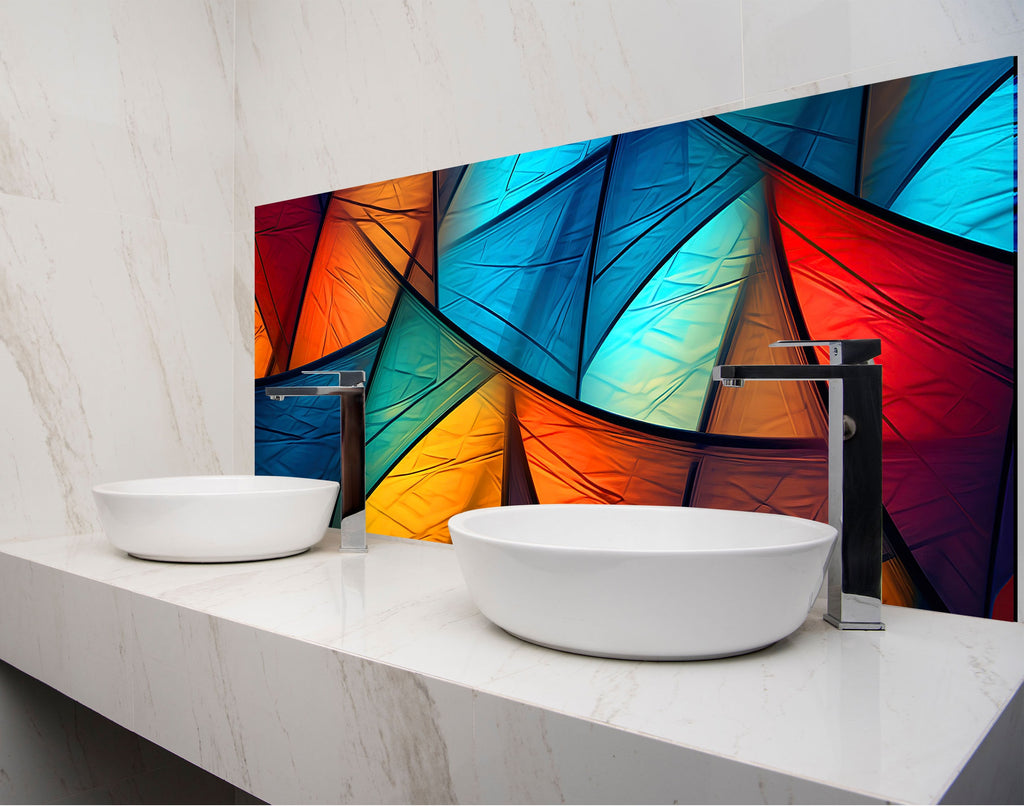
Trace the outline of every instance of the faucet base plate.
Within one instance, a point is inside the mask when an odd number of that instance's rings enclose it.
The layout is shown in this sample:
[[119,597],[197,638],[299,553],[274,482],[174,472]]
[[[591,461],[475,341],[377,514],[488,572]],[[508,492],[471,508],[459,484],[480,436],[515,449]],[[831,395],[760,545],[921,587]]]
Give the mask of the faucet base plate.
[[860,622],[842,621],[828,614],[823,615],[825,621],[837,629],[848,630],[883,631],[887,628],[883,622]]

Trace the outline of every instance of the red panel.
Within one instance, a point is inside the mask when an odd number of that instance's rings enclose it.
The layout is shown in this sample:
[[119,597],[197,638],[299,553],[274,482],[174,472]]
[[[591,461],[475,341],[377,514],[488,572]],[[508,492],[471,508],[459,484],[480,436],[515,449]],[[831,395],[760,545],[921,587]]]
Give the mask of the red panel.
[[774,198],[785,256],[809,335],[816,339],[880,336],[882,342],[884,438],[883,496],[889,512],[914,555],[944,600],[954,611],[981,616],[1010,410],[1013,402],[1013,272],[1010,266],[903,228],[830,197],[792,177],[777,171],[774,175]]
[[302,293],[323,214],[321,196],[317,195],[256,207],[255,212],[255,297],[263,317],[267,335],[273,348],[273,359],[266,369],[267,376],[286,370],[300,307]]
[[994,602],[992,612],[992,618],[1007,621],[1016,621],[1016,616],[1014,609],[1014,594],[1015,578],[1011,576],[1009,580],[1004,586],[997,596]]

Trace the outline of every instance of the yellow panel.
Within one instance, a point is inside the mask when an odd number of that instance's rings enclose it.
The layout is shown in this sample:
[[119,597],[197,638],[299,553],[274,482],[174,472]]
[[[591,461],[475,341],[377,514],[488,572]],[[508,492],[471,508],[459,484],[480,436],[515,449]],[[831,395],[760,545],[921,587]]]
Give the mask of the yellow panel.
[[451,516],[467,509],[501,505],[501,498],[505,428],[506,380],[497,375],[463,402],[420,440],[381,482],[367,500],[367,531],[374,533],[451,543],[447,522]]

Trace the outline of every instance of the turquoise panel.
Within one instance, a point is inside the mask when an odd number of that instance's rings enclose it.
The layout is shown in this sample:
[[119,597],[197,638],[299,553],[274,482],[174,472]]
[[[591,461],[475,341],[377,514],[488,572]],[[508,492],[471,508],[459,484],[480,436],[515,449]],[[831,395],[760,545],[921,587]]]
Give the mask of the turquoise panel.
[[849,192],[855,192],[855,185],[863,89],[856,88],[797,99],[720,115],[719,119],[785,159],[813,173],[820,178]]
[[898,196],[891,207],[893,211],[939,229],[1008,251],[1015,250],[1017,230],[1015,216],[1016,186],[1014,169],[1016,156],[1016,78],[1010,77],[982,102],[936,150]]
[[572,172],[597,152],[604,152],[611,138],[600,138],[572,144],[473,163],[439,172],[439,188],[444,216],[439,223],[438,246],[440,252],[447,253],[451,247],[481,228],[488,228],[499,217],[538,194],[544,194],[563,179],[571,179]]
[[727,207],[678,249],[632,301],[600,347],[586,373],[581,388],[581,400],[594,406],[645,422],[696,431],[715,364],[741,287],[760,253],[764,231],[764,197],[759,185]]
[[432,311],[413,294],[401,292],[382,346],[367,395],[366,408],[366,483],[368,495],[414,443],[460,403],[493,376],[495,368],[481,359],[442,325]]
[[575,395],[578,374],[579,346],[590,251],[605,170],[608,140],[600,140],[467,166],[438,229],[438,306],[442,313],[478,342],[532,377],[566,393]]
[[[871,131],[877,130],[870,148],[865,148],[861,196],[888,209],[934,149],[980,99],[984,97],[1014,69],[1014,58],[1005,58],[916,76],[892,84],[906,84],[897,95],[890,93],[889,106],[872,112]],[[871,87],[872,98],[879,91]]]
[[621,135],[615,140],[599,226],[595,264],[588,301],[583,361],[584,369],[639,288],[655,275],[689,237],[761,178],[762,172],[755,158],[704,121],[689,121]]

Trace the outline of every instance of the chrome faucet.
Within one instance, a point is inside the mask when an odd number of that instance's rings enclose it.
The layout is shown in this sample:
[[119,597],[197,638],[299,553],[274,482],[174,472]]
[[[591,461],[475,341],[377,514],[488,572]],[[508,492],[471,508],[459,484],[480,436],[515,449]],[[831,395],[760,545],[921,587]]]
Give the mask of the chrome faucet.
[[286,397],[307,396],[335,396],[340,397],[341,443],[339,510],[340,514],[341,552],[366,552],[365,485],[365,373],[361,371],[347,371],[335,372],[314,370],[301,373],[308,375],[335,375],[339,379],[336,386],[288,386],[267,387],[264,393],[273,400],[282,400]]
[[882,368],[873,362],[882,350],[879,338],[824,341],[775,341],[772,348],[828,346],[830,360],[829,365],[722,365],[714,367],[712,377],[728,387],[740,387],[748,380],[828,381],[828,522],[838,531],[838,544],[829,561],[825,620],[839,629],[881,630],[885,628],[881,619],[882,518],[881,456]]

